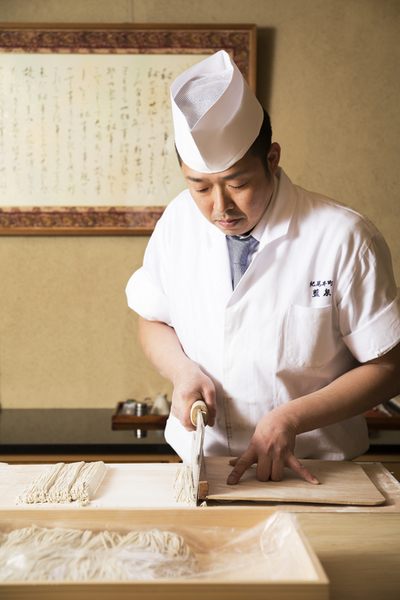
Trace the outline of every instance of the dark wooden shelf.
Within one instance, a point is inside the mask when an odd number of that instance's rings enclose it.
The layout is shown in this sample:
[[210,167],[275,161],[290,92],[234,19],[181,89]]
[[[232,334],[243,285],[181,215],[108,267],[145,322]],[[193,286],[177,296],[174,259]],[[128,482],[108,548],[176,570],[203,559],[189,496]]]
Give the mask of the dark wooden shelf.
[[369,431],[386,430],[400,430],[400,413],[398,417],[397,415],[390,416],[376,408],[364,413],[367,423],[368,429]]
[[165,430],[165,425],[169,415],[151,415],[140,416],[125,414],[122,413],[124,402],[119,402],[113,415],[112,416],[112,430]]
[[[122,413],[124,402],[119,402],[112,417],[112,430],[161,430],[165,429],[165,425],[169,415],[153,415],[137,416]],[[369,431],[386,430],[400,430],[400,416],[389,416],[376,408],[364,413]]]

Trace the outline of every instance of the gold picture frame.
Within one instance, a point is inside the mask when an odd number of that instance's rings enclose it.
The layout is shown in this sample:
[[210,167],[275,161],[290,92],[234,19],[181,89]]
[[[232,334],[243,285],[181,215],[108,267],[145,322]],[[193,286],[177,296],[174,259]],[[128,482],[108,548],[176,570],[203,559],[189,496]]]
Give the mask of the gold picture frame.
[[[222,49],[226,50],[236,63],[254,92],[256,85],[256,25],[189,25],[125,24],[111,25],[87,24],[0,24],[0,55],[5,53],[17,55],[53,54],[55,58],[67,55],[82,55],[95,54],[99,56],[120,54],[182,55],[196,55],[211,54]],[[150,235],[166,206],[7,206],[0,206],[0,235]]]

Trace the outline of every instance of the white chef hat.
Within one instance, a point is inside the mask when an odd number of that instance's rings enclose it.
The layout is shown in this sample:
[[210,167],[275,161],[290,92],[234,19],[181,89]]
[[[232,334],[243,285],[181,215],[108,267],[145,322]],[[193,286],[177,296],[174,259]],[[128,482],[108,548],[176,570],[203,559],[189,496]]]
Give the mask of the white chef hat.
[[183,162],[192,169],[202,173],[215,173],[228,169],[245,155],[259,134],[264,116],[263,109],[235,64],[226,52],[221,50],[182,73],[171,85],[171,96],[176,148]]

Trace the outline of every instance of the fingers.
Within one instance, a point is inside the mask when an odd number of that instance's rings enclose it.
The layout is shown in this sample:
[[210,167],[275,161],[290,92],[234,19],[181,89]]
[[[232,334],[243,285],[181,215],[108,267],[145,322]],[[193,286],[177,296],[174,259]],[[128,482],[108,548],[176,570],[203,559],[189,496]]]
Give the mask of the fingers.
[[238,483],[240,479],[247,469],[251,467],[257,461],[257,457],[252,451],[248,451],[236,459],[232,459],[228,462],[233,465],[234,463],[234,468],[227,478],[227,485],[234,485]]
[[[265,482],[269,480],[274,481],[280,481],[283,475],[284,463],[279,460],[272,461],[266,456],[261,456],[257,457],[254,453],[247,452],[239,457],[230,459],[229,464],[235,467],[227,478],[227,485],[233,485],[237,484],[247,469],[251,467],[254,463],[257,463],[257,469],[256,474],[259,481]],[[316,485],[320,483],[318,479],[303,466],[293,454],[284,462],[286,466],[298,474],[309,483]]]
[[[256,475],[258,480],[264,482],[274,478],[271,476],[272,470],[272,466],[273,464],[270,458],[266,455],[257,456],[252,452],[245,452],[242,456],[235,458],[229,460],[229,464],[235,467],[228,477],[227,482],[229,485],[233,485],[237,483],[243,475],[246,470],[256,463],[257,463]],[[282,464],[281,473],[278,479],[281,479],[283,472],[283,466]]]
[[298,474],[309,483],[316,485],[320,483],[318,479],[306,469],[306,467],[301,464],[293,454],[287,459],[286,464],[289,468]]
[[258,480],[264,482],[268,481],[271,477],[272,460],[266,455],[264,454],[258,457],[256,474]]
[[205,403],[206,403],[208,411],[208,417],[207,426],[213,427],[215,423],[216,417],[216,411],[215,388],[213,388],[209,394],[203,394],[203,398]]
[[[205,403],[207,410],[207,416],[203,415],[203,421],[205,425],[212,427],[214,426],[216,418],[216,413],[215,390],[213,389],[207,394],[203,392],[202,398],[198,397],[193,402],[189,401],[189,411],[191,424],[196,423],[196,408],[193,414],[193,408],[196,404],[196,402],[201,401]],[[204,404],[202,409],[204,411]],[[198,411],[198,404],[197,409]],[[193,428],[196,429],[196,427]]]
[[195,400],[192,401],[188,398],[183,397],[183,395],[178,396],[174,389],[174,394],[172,399],[171,412],[179,421],[184,428],[188,431],[195,431],[196,427],[191,423],[190,416],[190,411],[191,407]]
[[282,459],[280,460],[276,460],[272,462],[271,468],[270,479],[273,481],[279,481],[282,479],[284,471],[284,460]]
[[192,424],[190,417],[191,408],[197,400],[204,400],[207,406],[208,412],[208,425],[212,427],[215,423],[216,415],[216,396],[214,384],[208,377],[197,368],[194,373],[187,377],[183,377],[182,380],[175,384],[172,400],[172,404],[171,411],[175,417],[177,417],[182,425],[188,431],[193,431],[197,428]]

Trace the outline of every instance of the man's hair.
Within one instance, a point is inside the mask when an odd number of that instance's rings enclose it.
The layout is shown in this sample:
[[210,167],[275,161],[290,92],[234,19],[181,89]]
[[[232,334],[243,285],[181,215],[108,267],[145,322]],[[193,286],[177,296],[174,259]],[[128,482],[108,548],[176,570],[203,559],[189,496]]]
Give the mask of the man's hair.
[[264,117],[262,125],[259,133],[257,137],[249,149],[253,156],[259,157],[263,165],[265,171],[268,178],[270,178],[271,174],[269,170],[268,163],[268,153],[271,146],[272,140],[272,133],[271,122],[270,117],[267,111],[263,109],[264,113]]
[[[268,154],[272,141],[272,132],[270,116],[264,108],[264,117],[259,134],[247,152],[251,152],[254,157],[259,157],[263,165],[265,171],[268,178],[271,176],[268,165]],[[175,149],[180,167],[182,165],[182,160],[175,144]]]

